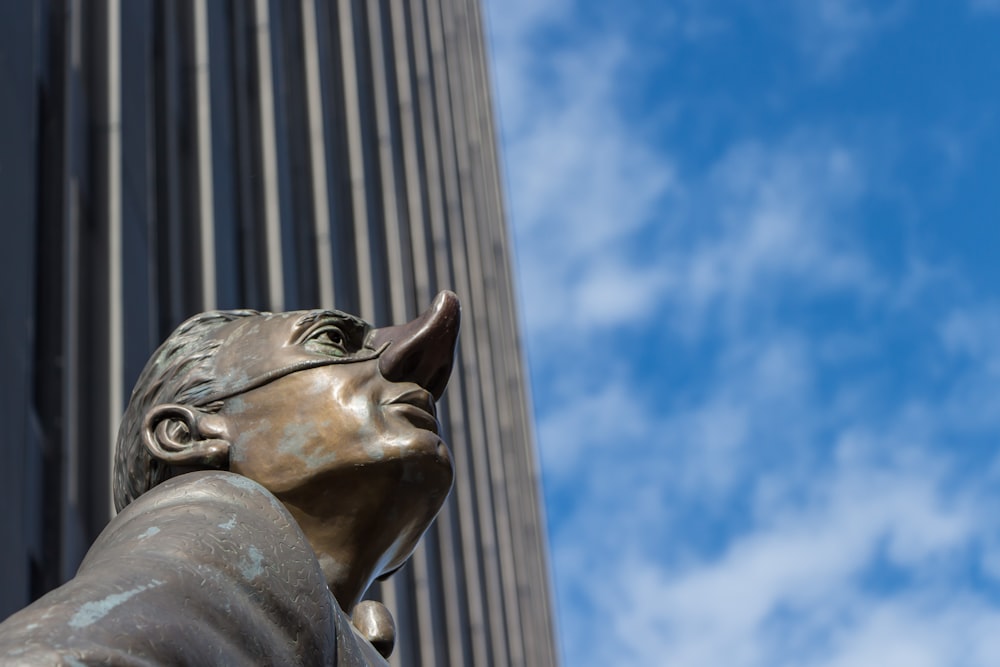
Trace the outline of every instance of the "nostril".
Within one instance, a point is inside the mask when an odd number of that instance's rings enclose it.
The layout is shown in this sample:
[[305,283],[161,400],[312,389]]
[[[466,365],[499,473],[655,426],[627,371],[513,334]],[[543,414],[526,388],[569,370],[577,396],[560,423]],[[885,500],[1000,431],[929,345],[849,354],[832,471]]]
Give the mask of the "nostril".
[[405,341],[401,343],[391,343],[384,353],[380,357],[380,370],[386,379],[394,382],[411,381],[416,381],[418,377],[419,355],[408,349]]

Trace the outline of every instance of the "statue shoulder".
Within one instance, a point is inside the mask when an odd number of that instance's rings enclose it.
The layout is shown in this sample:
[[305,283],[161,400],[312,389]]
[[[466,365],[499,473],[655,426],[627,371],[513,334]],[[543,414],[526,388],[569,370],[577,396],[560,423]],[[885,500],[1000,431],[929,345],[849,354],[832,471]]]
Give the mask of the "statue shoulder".
[[320,567],[305,537],[285,508],[259,484],[228,472],[199,472],[176,477],[145,494],[116,516],[94,544],[75,578],[0,624],[0,657],[23,662],[29,651],[57,652],[88,664],[95,662],[120,664],[117,657],[132,656],[125,664],[138,657],[155,664],[334,664],[339,609],[326,587]]

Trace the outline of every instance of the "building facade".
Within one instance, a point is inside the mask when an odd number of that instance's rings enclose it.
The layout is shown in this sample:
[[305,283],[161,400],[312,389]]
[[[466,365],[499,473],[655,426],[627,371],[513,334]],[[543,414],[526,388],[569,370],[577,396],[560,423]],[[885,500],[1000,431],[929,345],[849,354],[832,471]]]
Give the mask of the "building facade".
[[458,292],[463,304],[463,327],[455,372],[439,412],[456,464],[456,487],[410,564],[371,592],[390,608],[398,625],[395,665],[543,665],[556,663],[543,519],[512,283],[481,10],[477,0],[30,0],[0,6],[0,201],[3,205],[0,275],[9,297],[0,340],[4,465],[0,471],[0,497],[6,507],[0,525],[0,614],[5,616],[73,575],[87,548],[110,518],[110,453],[117,425],[132,385],[151,351],[179,322],[204,309],[248,307],[266,311],[336,306],[379,325],[411,319],[445,287]]

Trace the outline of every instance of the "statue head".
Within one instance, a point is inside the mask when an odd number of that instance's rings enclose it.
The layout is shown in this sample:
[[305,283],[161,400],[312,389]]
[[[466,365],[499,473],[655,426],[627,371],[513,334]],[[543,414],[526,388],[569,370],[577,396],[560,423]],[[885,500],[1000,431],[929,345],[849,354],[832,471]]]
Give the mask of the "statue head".
[[196,470],[220,469],[243,475],[265,486],[291,512],[315,550],[328,581],[341,606],[350,608],[375,577],[393,571],[404,562],[444,501],[453,481],[453,468],[447,447],[440,436],[435,407],[450,374],[459,324],[459,307],[456,295],[442,291],[428,311],[408,324],[377,329],[349,314],[324,310],[266,313],[248,310],[203,313],[186,321],[156,351],[140,375],[121,424],[115,456],[114,481],[115,506],[120,510],[147,490],[173,476]]

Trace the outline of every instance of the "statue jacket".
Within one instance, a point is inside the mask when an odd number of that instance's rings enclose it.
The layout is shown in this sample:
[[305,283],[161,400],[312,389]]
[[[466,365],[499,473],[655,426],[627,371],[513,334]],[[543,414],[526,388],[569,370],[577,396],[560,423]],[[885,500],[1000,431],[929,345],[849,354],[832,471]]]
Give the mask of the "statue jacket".
[[0,665],[383,665],[388,664],[355,629],[328,590],[315,555],[295,521],[275,497],[251,479],[225,472],[203,472],[180,475],[143,495],[114,518],[89,551],[75,578],[0,624]]

